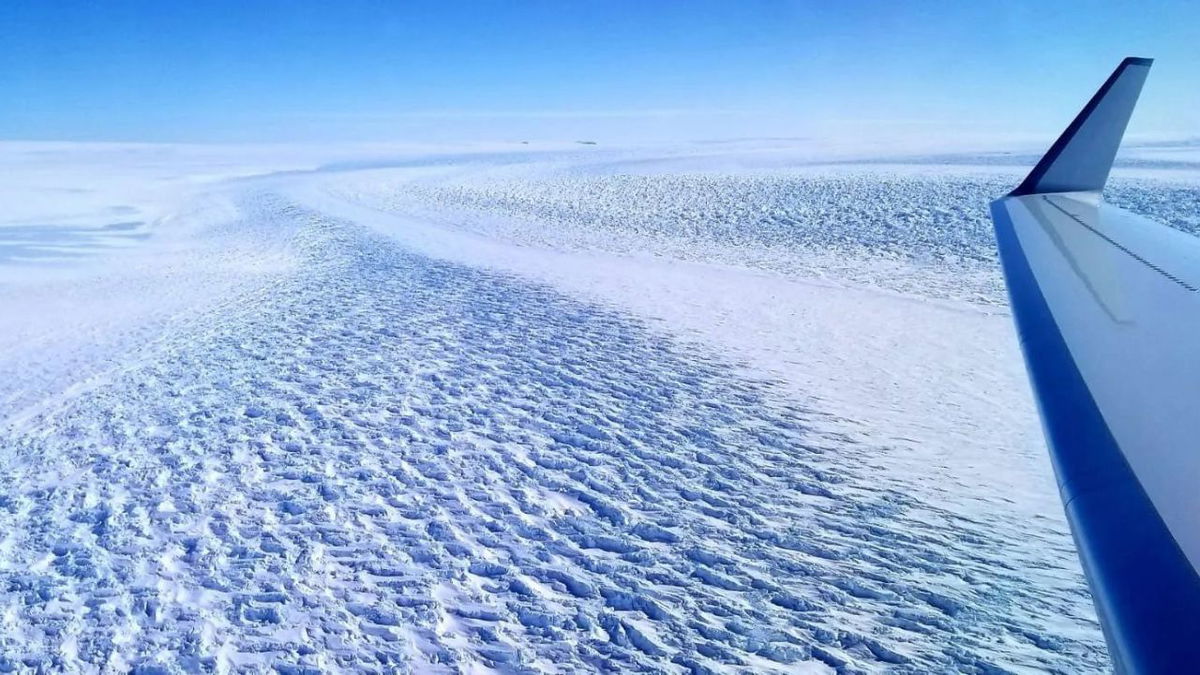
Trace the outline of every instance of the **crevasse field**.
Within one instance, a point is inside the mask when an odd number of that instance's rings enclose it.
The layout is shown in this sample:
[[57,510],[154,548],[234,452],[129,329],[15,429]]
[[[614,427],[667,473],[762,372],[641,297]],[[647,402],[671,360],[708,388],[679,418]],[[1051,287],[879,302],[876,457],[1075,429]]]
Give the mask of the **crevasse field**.
[[[1004,154],[879,160],[821,156],[795,144],[751,142],[618,150],[587,146],[295,149],[2,143],[0,151],[0,548],[0,672],[653,672],[1094,672],[1108,667],[1103,641],[1060,507],[1006,305],[985,205],[1016,183],[1036,157]],[[1200,156],[1188,146],[1146,146],[1125,154],[1107,198],[1183,230],[1200,230]]]

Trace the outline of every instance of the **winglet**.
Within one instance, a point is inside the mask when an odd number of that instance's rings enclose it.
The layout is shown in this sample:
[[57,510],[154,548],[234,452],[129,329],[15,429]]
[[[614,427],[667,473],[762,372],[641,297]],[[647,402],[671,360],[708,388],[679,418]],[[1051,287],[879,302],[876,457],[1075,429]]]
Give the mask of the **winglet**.
[[1103,189],[1119,145],[1153,60],[1148,58],[1129,57],[1124,59],[1025,179],[1010,195],[1015,196],[1046,193],[1086,191],[1099,192]]

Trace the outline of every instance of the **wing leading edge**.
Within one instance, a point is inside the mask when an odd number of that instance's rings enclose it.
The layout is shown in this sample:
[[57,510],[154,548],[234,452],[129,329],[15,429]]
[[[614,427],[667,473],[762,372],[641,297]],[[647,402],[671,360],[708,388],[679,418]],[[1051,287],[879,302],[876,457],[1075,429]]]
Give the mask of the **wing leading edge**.
[[1200,657],[1194,646],[1200,623],[1200,410],[1200,240],[1103,203],[1099,195],[1152,61],[1132,58],[1123,61],[1020,186],[991,207],[1013,314],[1065,507],[1117,671],[1138,673],[1187,672]]

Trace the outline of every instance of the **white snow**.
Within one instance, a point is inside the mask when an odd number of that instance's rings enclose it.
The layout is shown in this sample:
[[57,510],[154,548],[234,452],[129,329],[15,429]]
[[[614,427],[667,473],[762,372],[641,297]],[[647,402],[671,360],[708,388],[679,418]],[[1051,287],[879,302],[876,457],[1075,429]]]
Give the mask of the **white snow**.
[[[490,672],[610,670],[659,672],[1008,671],[1104,669],[1107,656],[1050,476],[994,261],[985,201],[1013,183],[1023,169],[994,156],[821,164],[809,156],[733,145],[619,150],[546,148],[256,150],[5,145],[0,163],[22,173],[0,198],[0,671],[208,670]],[[1196,228],[1196,178],[1186,154],[1152,147],[1115,178],[1110,198],[1182,229]]]

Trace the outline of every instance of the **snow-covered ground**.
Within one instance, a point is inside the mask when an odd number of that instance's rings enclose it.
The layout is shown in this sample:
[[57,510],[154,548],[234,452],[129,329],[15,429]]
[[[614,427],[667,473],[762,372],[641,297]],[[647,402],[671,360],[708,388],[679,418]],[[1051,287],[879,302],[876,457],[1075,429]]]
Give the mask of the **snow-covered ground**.
[[[0,146],[0,164],[19,178],[0,189],[0,671],[11,671],[558,672],[1096,671],[1107,665],[1103,642],[1053,486],[996,269],[985,203],[1021,177],[1023,156],[823,163],[799,150],[749,144],[626,150],[574,148],[236,150],[131,146]],[[1185,230],[1200,227],[1194,154],[1153,148],[1131,156],[1115,177],[1109,198]]]

